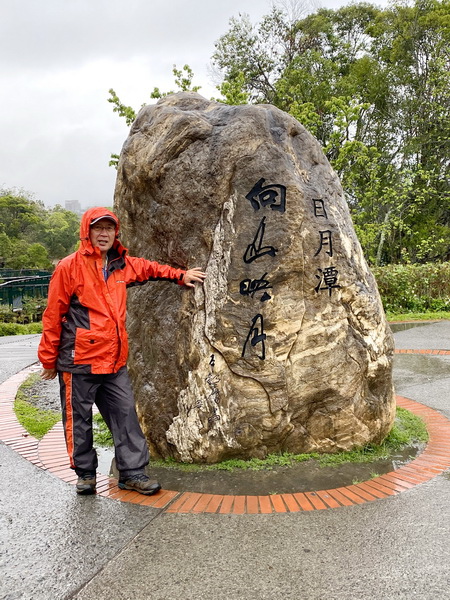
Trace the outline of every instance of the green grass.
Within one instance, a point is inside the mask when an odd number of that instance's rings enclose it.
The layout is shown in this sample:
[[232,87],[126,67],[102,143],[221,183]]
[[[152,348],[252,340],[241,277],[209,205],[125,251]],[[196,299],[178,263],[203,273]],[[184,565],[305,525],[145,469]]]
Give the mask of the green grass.
[[101,415],[98,413],[93,416],[93,428],[94,446],[106,448],[114,446],[112,435],[104,420]]
[[57,411],[39,409],[27,401],[27,393],[40,378],[39,374],[35,373],[28,377],[24,383],[19,388],[14,404],[14,411],[19,422],[26,430],[29,434],[38,439],[41,439],[55,424],[60,421],[62,417],[61,413]]
[[450,319],[450,312],[446,311],[428,312],[417,312],[399,313],[395,313],[387,311],[386,315],[389,322],[390,321],[410,321],[421,320],[425,321],[432,320],[437,320]]
[[249,460],[233,459],[210,465],[179,463],[173,459],[159,460],[152,460],[152,466],[178,469],[186,472],[212,471],[223,470],[227,471],[244,470],[269,470],[274,467],[285,466],[292,466],[298,463],[315,459],[321,467],[340,465],[346,463],[367,463],[388,458],[394,453],[405,447],[418,443],[424,443],[428,441],[428,435],[425,424],[421,419],[405,409],[397,408],[395,423],[390,433],[380,445],[370,444],[364,447],[350,451],[331,454],[322,454],[316,453],[300,454],[284,453],[268,455],[265,459],[258,459],[254,458]]

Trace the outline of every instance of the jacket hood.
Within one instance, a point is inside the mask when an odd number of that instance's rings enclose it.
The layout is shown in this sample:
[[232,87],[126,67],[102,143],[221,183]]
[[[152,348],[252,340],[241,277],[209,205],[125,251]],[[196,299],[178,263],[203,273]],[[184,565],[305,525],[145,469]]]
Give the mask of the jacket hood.
[[95,207],[89,209],[83,214],[80,225],[80,238],[81,242],[79,250],[82,254],[92,255],[93,254],[100,254],[99,249],[92,246],[90,239],[90,223],[103,217],[108,217],[116,222],[115,241],[114,239],[113,248],[116,249],[121,255],[126,249],[121,244],[118,239],[120,227],[120,222],[117,216],[111,211],[103,207]]

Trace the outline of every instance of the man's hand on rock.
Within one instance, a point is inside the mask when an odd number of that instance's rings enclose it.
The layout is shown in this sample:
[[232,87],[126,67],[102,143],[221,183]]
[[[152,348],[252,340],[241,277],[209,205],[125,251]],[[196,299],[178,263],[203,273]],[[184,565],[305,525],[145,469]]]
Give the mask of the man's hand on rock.
[[41,379],[46,380],[51,380],[55,378],[57,374],[56,368],[48,369],[43,368],[40,374]]
[[202,283],[207,275],[199,268],[193,268],[187,270],[184,276],[183,281],[184,285],[188,287],[195,287],[194,284],[195,282]]

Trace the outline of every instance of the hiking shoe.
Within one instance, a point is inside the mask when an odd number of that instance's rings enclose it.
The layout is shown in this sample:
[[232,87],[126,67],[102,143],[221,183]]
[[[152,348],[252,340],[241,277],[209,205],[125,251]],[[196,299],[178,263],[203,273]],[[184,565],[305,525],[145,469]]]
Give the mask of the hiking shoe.
[[155,480],[151,480],[147,475],[143,474],[138,474],[127,477],[121,478],[120,477],[118,485],[120,489],[128,490],[132,490],[140,493],[146,495],[152,495],[156,493],[161,489],[161,485]]
[[96,475],[88,472],[79,476],[77,481],[76,488],[76,492],[79,494],[86,495],[95,494],[96,490]]

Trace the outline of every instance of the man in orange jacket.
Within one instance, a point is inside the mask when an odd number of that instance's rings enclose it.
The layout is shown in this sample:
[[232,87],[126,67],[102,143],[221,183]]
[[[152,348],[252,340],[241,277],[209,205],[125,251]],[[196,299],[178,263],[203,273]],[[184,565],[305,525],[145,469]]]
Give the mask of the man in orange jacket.
[[116,215],[105,208],[91,208],[83,215],[80,228],[80,249],[59,262],[52,277],[49,289],[48,304],[43,316],[43,332],[38,351],[38,355],[43,367],[41,377],[47,381],[59,376],[65,438],[71,466],[79,476],[76,489],[79,494],[95,494],[97,457],[93,444],[92,421],[92,409],[94,401],[113,435],[117,468],[120,474],[118,487],[150,495],[161,489],[159,483],[150,479],[143,470],[149,461],[148,448],[136,414],[133,395],[126,368],[128,341],[125,323],[126,315],[126,288],[136,283],[164,279],[193,288],[195,283],[202,283],[206,275],[197,267],[186,271],[141,258],[130,257],[118,239],[119,221]]

